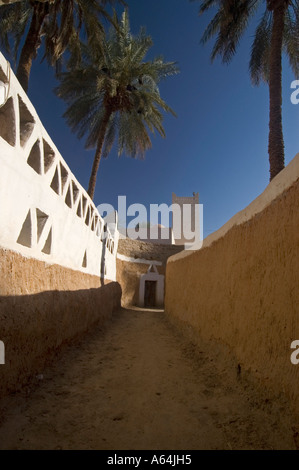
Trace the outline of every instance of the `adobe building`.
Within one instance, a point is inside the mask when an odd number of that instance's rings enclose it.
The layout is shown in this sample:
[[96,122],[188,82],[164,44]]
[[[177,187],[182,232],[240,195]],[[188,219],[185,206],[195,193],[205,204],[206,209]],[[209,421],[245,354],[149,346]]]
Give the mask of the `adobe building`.
[[155,307],[160,308],[164,306],[164,281],[167,259],[171,256],[178,253],[185,248],[180,246],[152,243],[126,238],[120,238],[118,244],[118,248],[116,264],[117,280],[121,286],[122,290],[122,305],[125,307],[134,305],[142,307],[151,308]]
[[[199,211],[199,195],[194,193],[192,197],[180,197],[172,193],[172,204],[178,205],[179,211],[173,211],[172,220],[172,227],[168,228],[161,225],[157,226],[158,237],[151,239],[150,226],[144,231],[145,237],[140,239],[134,240],[128,230],[126,233],[127,237],[120,237],[118,244],[117,261],[117,280],[120,284],[122,288],[122,306],[132,306],[132,305],[151,308],[164,306],[164,279],[167,259],[171,256],[185,249],[185,244],[191,241],[184,236],[184,228],[187,224],[191,231],[194,232],[196,224],[199,219],[196,215],[196,211]],[[186,212],[183,211],[184,203],[189,205],[189,213],[186,220]]]

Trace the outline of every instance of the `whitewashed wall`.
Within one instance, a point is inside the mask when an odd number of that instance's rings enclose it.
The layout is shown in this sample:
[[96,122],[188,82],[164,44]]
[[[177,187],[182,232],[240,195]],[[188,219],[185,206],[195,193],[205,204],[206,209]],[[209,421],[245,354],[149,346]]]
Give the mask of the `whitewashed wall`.
[[119,234],[117,230],[104,232],[104,222],[87,193],[74,176],[41,123],[35,109],[10,68],[4,56],[0,53],[0,246],[16,251],[27,257],[32,257],[52,264],[55,263],[70,268],[112,280],[116,280],[116,254]]

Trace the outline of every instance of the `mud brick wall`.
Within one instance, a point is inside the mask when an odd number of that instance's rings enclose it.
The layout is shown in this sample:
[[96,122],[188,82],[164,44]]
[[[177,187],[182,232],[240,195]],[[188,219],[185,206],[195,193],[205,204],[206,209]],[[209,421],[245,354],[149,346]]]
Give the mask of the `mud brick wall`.
[[165,310],[170,319],[184,327],[191,329],[195,338],[200,337],[207,341],[215,341],[228,347],[238,360],[241,371],[248,371],[264,386],[278,393],[286,393],[294,406],[295,411],[299,412],[299,366],[291,363],[291,341],[299,339],[299,154],[290,165],[272,181],[262,195],[217,233],[205,240],[202,248],[197,251],[177,255],[168,259],[166,271],[166,283]]
[[124,239],[119,239],[118,244],[118,253],[126,256],[131,258],[140,259],[144,259],[156,261],[161,261],[165,265],[168,258],[173,255],[182,251],[184,247],[182,246],[168,245],[152,243],[145,242],[128,238]]
[[54,358],[65,344],[78,338],[88,331],[91,327],[100,327],[120,305],[121,289],[117,282],[104,282],[101,278],[63,267],[55,264],[51,265],[35,259],[26,258],[13,251],[0,249],[0,270],[1,274],[0,293],[0,340],[5,344],[5,364],[0,366],[0,396],[19,389],[36,375],[41,373],[46,364]]

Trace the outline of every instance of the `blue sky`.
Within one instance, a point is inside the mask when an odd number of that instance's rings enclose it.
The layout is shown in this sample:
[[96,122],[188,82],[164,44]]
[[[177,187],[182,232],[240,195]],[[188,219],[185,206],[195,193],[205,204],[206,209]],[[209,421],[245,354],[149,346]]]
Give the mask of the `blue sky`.
[[[166,135],[165,140],[157,135],[152,138],[152,149],[147,152],[145,160],[134,160],[124,156],[118,158],[114,150],[107,159],[101,161],[94,200],[95,204],[110,203],[117,209],[117,195],[126,195],[128,204],[141,203],[149,207],[150,202],[171,204],[172,191],[181,196],[191,196],[193,192],[198,192],[204,215],[204,237],[219,228],[237,212],[245,207],[264,190],[269,181],[268,144],[268,119],[269,107],[267,86],[252,87],[248,72],[250,47],[255,24],[250,27],[230,65],[222,65],[219,59],[211,65],[210,56],[213,41],[204,46],[199,44],[202,33],[211,16],[198,16],[199,3],[186,0],[127,0],[132,33],[137,33],[142,24],[155,41],[148,58],[162,54],[167,61],[177,61],[180,71],[179,75],[168,78],[160,87],[161,95],[177,114],[177,118],[165,114],[164,124]],[[71,133],[62,117],[65,107],[64,103],[56,98],[52,91],[56,83],[53,72],[47,65],[36,60],[30,78],[29,95],[45,127],[72,171],[83,186],[87,188],[94,152],[84,150],[84,140],[79,141],[75,135]],[[285,143],[286,165],[299,151],[298,133],[299,127],[299,106],[291,103],[291,83],[295,78],[284,59],[283,84],[283,119]]]

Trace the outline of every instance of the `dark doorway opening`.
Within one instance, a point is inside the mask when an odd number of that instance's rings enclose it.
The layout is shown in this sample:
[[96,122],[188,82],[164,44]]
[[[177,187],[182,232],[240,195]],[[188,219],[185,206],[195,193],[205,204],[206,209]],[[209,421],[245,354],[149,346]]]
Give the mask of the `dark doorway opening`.
[[151,307],[155,307],[156,303],[156,295],[157,281],[145,281],[144,301],[144,307],[150,308]]

